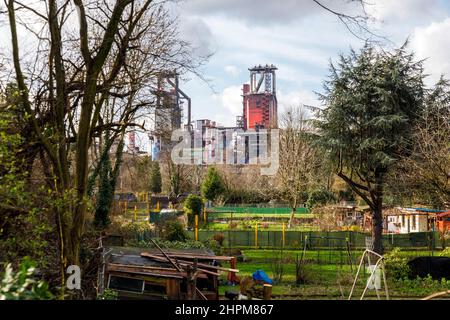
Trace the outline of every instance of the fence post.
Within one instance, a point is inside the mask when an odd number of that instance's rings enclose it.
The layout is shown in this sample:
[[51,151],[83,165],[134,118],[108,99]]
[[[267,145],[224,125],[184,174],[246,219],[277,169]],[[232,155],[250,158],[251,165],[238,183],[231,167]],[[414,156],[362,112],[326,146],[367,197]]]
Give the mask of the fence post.
[[195,216],[195,241],[199,241],[198,236],[198,224],[199,220],[198,222],[199,219],[197,213]]
[[205,224],[207,224],[207,216],[206,207],[204,207],[203,210],[203,219]]
[[255,228],[255,248],[259,247],[258,246],[258,223],[256,223]]

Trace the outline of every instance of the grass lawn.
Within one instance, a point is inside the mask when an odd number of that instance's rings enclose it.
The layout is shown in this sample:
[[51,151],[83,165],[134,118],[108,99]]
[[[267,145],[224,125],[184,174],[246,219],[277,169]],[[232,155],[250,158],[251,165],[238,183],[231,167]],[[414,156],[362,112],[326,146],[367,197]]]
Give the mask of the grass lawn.
[[[290,213],[234,213],[216,212],[214,213],[208,213],[208,217],[211,219],[238,219],[253,218],[257,219],[266,218],[270,218],[289,219],[291,215]],[[314,214],[304,213],[299,213],[295,215],[295,219],[310,218],[314,218]]]
[[[275,299],[347,299],[350,293],[360,256],[362,252],[354,252],[355,257],[353,266],[339,262],[340,253],[332,252],[330,263],[319,264],[314,259],[318,255],[317,251],[306,251],[305,259],[310,260],[306,267],[308,280],[306,284],[295,285],[295,257],[302,252],[295,250],[284,250],[283,255],[283,277],[281,282],[274,285],[272,293]],[[423,280],[399,281],[388,278],[388,288],[391,299],[417,299],[436,292],[450,289],[450,282],[442,283],[428,279]],[[279,250],[249,250],[243,250],[246,261],[238,263],[239,277],[251,276],[255,270],[264,270],[273,279],[273,264],[280,253]],[[358,282],[355,289],[354,298],[360,298],[369,274],[365,274]],[[430,255],[429,251],[403,251],[402,255],[406,257],[415,257],[421,255]],[[221,295],[227,290],[239,291],[239,287],[221,285],[219,289]],[[365,295],[370,299],[376,298],[375,291],[370,291]],[[222,280],[226,280],[226,274],[221,276]]]
[[[254,230],[254,226],[252,223],[251,228],[245,228],[242,223],[237,223],[236,229],[230,229],[228,223],[210,222],[207,226],[201,229],[202,230],[224,231],[231,230]],[[317,226],[309,225],[296,225],[298,226],[293,226],[288,230],[286,225],[286,231],[300,231],[304,232],[313,231],[320,231]],[[283,223],[270,223],[265,227],[258,223],[258,229],[261,231],[282,231],[283,227]]]

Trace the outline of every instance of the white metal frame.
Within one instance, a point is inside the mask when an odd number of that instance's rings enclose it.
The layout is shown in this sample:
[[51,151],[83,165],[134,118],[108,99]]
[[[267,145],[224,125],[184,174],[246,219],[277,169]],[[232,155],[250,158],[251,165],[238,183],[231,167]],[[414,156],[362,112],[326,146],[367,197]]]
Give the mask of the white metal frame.
[[[364,290],[359,300],[363,300],[368,288],[370,281],[373,281],[374,276],[377,268],[381,268],[383,279],[385,289],[386,299],[389,300],[389,295],[385,273],[384,258],[383,256],[371,250],[366,249],[363,254],[360,261],[355,279],[353,283],[351,291],[348,300],[351,300],[358,277],[360,273],[361,267],[367,254],[369,265],[371,265],[370,256],[369,254],[372,254],[378,257],[378,258],[367,282]],[[375,288],[378,300],[380,300],[380,295],[379,291],[375,285]]]

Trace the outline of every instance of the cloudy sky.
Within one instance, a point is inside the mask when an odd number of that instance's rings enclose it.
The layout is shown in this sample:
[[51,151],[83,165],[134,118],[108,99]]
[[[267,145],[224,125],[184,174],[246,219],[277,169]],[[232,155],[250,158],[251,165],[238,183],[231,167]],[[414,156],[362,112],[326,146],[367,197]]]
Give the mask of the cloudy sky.
[[[301,104],[318,104],[315,92],[321,90],[323,81],[327,78],[329,62],[336,59],[340,53],[347,53],[351,47],[358,49],[364,43],[351,35],[337,18],[319,7],[311,0],[184,0],[176,5],[175,9],[179,12],[182,33],[196,48],[197,52],[202,53],[215,52],[203,70],[205,77],[211,80],[208,84],[193,76],[183,84],[185,90],[193,99],[193,119],[210,118],[224,125],[234,125],[235,116],[241,114],[241,87],[249,78],[248,67],[260,64],[274,64],[278,67],[277,78],[277,95],[281,110],[287,106]],[[442,74],[450,75],[450,0],[368,0],[367,10],[373,18],[372,26],[376,33],[387,37],[390,41],[384,44],[390,48],[402,45],[409,37],[410,41],[410,49],[417,53],[418,58],[429,58],[426,62],[426,71],[430,76],[427,81],[430,85]],[[344,0],[324,0],[334,9],[346,12],[355,12],[356,8]]]
[[[321,91],[323,81],[327,78],[330,61],[335,61],[341,53],[348,53],[351,47],[359,49],[364,43],[352,35],[336,17],[318,6],[313,0],[175,0],[171,8],[179,18],[181,35],[195,47],[195,52],[201,55],[214,53],[202,71],[205,78],[209,79],[208,84],[193,75],[186,75],[181,87],[192,99],[193,119],[210,119],[227,126],[234,125],[236,117],[242,113],[242,84],[248,82],[249,76],[248,68],[261,64],[273,64],[277,66],[277,95],[280,113],[287,107],[301,104],[318,105],[316,93]],[[383,44],[389,48],[397,47],[410,40],[409,48],[416,53],[418,59],[426,59],[427,84],[431,85],[443,74],[450,78],[450,0],[365,0],[368,4],[366,9],[372,18],[371,27],[376,33],[390,39]],[[359,12],[360,7],[356,6],[349,0],[320,0],[336,11],[354,14]],[[0,50],[7,48],[9,43],[9,32],[7,24],[0,19]],[[26,39],[22,39],[22,47],[26,45]]]

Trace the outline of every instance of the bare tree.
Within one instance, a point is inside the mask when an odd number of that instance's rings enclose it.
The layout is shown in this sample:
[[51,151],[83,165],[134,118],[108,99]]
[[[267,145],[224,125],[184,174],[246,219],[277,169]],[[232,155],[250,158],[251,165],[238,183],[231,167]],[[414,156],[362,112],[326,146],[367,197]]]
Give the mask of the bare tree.
[[425,107],[421,118],[418,124],[415,128],[413,137],[414,141],[414,147],[410,156],[404,157],[393,174],[392,180],[396,180],[393,188],[396,196],[416,197],[416,199],[437,207],[444,207],[449,205],[450,195],[450,84],[447,80],[441,79],[433,90],[430,92],[425,100]]
[[[96,167],[90,161],[94,143],[100,139],[106,130],[123,139],[125,128],[138,125],[137,120],[143,113],[144,108],[152,106],[151,85],[156,70],[167,67],[195,71],[195,62],[189,54],[188,45],[177,37],[176,23],[160,5],[150,0],[100,0],[86,3],[80,0],[59,2],[55,0],[45,1],[45,8],[28,6],[13,0],[4,0],[7,7],[12,41],[13,62],[23,116],[28,122],[32,136],[36,138],[49,163],[46,169],[54,192],[62,199],[68,199],[63,206],[55,208],[55,219],[61,242],[62,264],[78,264],[80,245],[87,213],[88,195],[88,173]],[[19,22],[30,34],[36,36],[38,44],[31,63],[25,62],[22,57],[17,28]],[[35,19],[39,20],[38,30],[34,30],[28,20],[16,17],[17,10],[24,10]]]
[[313,145],[310,139],[311,128],[308,124],[304,107],[299,106],[290,108],[281,116],[280,123],[282,130],[280,133],[280,149],[279,158],[280,164],[278,172],[278,186],[285,200],[288,201],[292,211],[288,227],[291,227],[297,208],[307,199],[302,199],[307,192],[318,182],[319,172],[320,168],[323,167],[323,159]]

